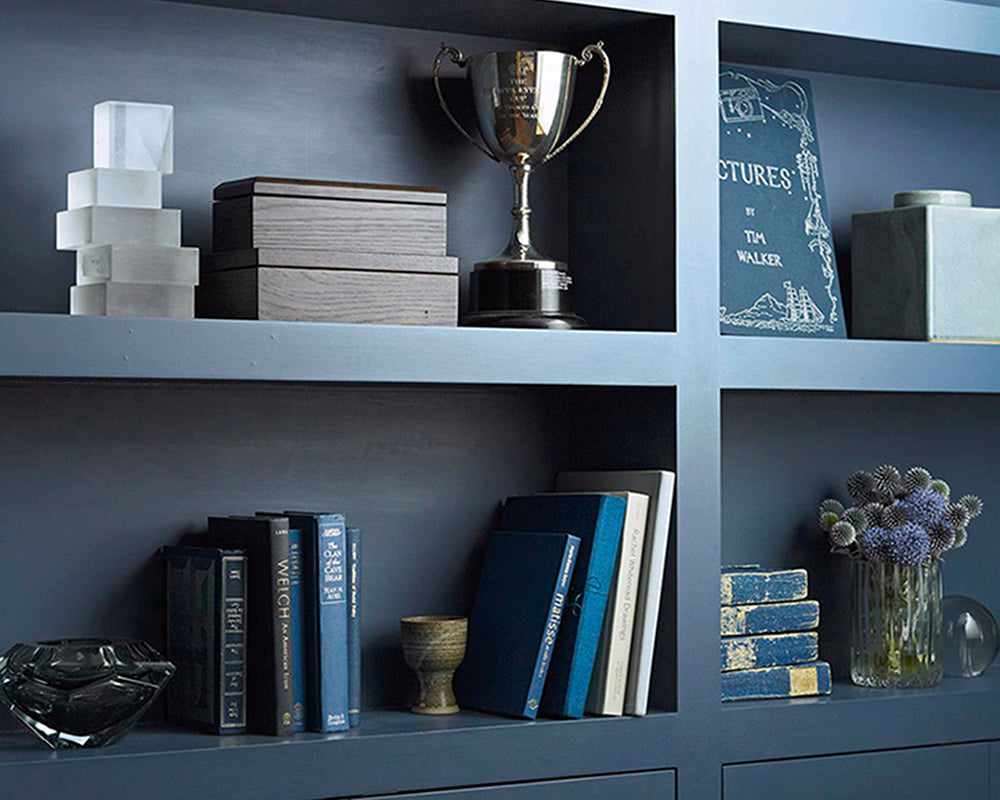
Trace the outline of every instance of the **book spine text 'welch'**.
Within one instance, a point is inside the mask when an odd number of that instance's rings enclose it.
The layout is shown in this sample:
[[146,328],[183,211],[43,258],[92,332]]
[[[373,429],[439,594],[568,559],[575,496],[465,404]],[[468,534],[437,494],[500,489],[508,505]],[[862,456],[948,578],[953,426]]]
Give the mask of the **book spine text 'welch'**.
[[224,619],[222,631],[221,686],[219,727],[222,731],[236,733],[246,731],[246,559],[244,555],[224,555],[221,560],[222,578],[221,582]]
[[724,568],[721,578],[721,604],[729,605],[791,601],[807,598],[808,593],[808,575],[805,569],[768,570],[754,569],[732,569]]
[[348,704],[348,718],[350,727],[356,727],[360,722],[361,700],[361,560],[362,537],[360,528],[347,528],[348,566]]
[[306,728],[307,681],[306,677],[305,608],[305,597],[303,589],[303,540],[302,531],[292,526],[289,531],[289,567],[292,629],[293,697],[293,719],[296,732],[304,732]]
[[766,667],[811,662],[818,658],[818,635],[815,631],[806,632],[773,634],[763,634],[741,637],[724,637],[721,641],[721,670],[725,671]]
[[831,676],[829,663],[818,661],[809,664],[794,665],[724,672],[721,676],[723,701],[793,697],[831,694]]
[[527,700],[522,714],[528,718],[536,718],[554,646],[556,642],[579,549],[579,539],[574,536],[568,536],[559,571],[559,579],[553,594],[541,644],[529,688]]
[[762,633],[775,633],[815,629],[819,623],[819,603],[813,599],[783,603],[772,603],[752,605],[726,606],[721,607],[721,636],[734,636]]
[[319,687],[318,729],[323,732],[345,730],[348,726],[348,619],[346,536],[343,515],[325,515],[318,520],[318,585],[319,641],[318,653]]

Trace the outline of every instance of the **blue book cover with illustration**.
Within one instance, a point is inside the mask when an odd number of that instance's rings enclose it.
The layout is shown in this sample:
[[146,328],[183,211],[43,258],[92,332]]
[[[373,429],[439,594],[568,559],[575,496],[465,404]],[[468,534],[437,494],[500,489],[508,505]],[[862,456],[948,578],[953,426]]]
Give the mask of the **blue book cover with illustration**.
[[845,338],[846,332],[817,135],[811,88],[807,80],[722,64],[719,77],[720,146],[718,172],[720,191],[720,329],[723,334]]
[[723,637],[720,642],[722,671],[760,668],[773,666],[804,663],[818,659],[818,634],[814,631],[802,632],[729,637]]
[[504,504],[500,529],[512,531],[562,532],[576,536],[581,540],[574,580],[570,592],[568,613],[564,617],[542,699],[540,714],[577,719],[583,715],[622,535],[626,503],[623,498],[601,493],[557,493],[508,497]]
[[830,694],[832,687],[831,674],[829,664],[821,660],[808,664],[793,665],[722,672],[722,701],[797,697]]
[[721,636],[737,636],[761,633],[775,633],[815,629],[819,624],[819,603],[815,600],[801,600],[801,601],[725,606],[721,606]]
[[722,605],[729,605],[789,601],[807,598],[808,591],[808,572],[804,569],[763,569],[758,565],[722,567],[720,591]]
[[580,547],[578,537],[559,533],[494,531],[490,535],[479,585],[468,625],[466,656],[455,677],[456,695],[460,706],[531,719],[536,717],[551,664],[554,650],[561,638],[570,586]]

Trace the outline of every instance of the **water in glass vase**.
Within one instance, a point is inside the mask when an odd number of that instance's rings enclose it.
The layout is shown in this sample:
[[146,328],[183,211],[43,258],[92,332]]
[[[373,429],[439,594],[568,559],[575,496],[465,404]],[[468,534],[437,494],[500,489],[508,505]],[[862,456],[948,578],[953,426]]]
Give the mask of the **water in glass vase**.
[[883,561],[855,560],[853,574],[853,620],[851,654],[851,677],[855,684],[873,687],[928,687],[938,684],[944,672],[940,649],[942,588],[939,560],[933,559],[915,566]]

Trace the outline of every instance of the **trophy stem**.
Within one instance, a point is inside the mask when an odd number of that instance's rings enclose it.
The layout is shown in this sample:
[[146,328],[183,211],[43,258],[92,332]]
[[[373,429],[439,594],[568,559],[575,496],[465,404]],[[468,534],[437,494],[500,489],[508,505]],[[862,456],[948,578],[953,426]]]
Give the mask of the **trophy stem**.
[[511,164],[510,170],[514,183],[514,206],[510,212],[515,219],[510,241],[503,255],[518,261],[541,257],[534,250],[531,243],[530,226],[530,219],[531,211],[528,198],[529,179],[532,171],[532,166],[525,162]]

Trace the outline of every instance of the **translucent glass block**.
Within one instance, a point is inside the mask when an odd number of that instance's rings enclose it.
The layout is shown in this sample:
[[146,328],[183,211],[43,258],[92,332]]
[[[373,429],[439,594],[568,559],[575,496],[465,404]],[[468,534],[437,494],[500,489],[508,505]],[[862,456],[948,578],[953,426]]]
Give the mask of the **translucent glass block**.
[[852,607],[851,676],[855,684],[874,687],[926,687],[936,685],[942,678],[941,637],[941,578],[939,562],[934,560],[914,567],[893,562],[858,560],[854,562]]
[[0,700],[17,719],[52,748],[98,747],[113,743],[126,734],[153,702],[175,671],[174,666],[144,641],[82,639],[16,644],[0,658]]
[[69,209],[75,209],[87,206],[114,206],[156,208],[162,207],[162,175],[158,172],[135,170],[94,168],[67,174],[67,196]]
[[181,212],[177,209],[155,209],[102,206],[89,206],[82,208],[58,212],[56,216],[56,248],[62,250],[75,250],[82,247],[113,244],[171,246],[180,246],[181,230]]
[[155,171],[169,174],[173,172],[173,107],[169,105],[115,101],[106,101],[94,106],[94,167]]
[[70,287],[70,313],[76,315],[156,317],[192,319],[194,315],[194,286],[142,283],[121,283],[107,282]]
[[199,277],[199,249],[194,247],[165,247],[122,245],[110,245],[77,250],[77,284],[82,285],[109,281],[123,283],[147,283],[197,285]]
[[951,677],[976,677],[986,670],[994,659],[1000,647],[1000,631],[996,620],[987,608],[971,598],[956,595],[945,597],[942,602],[942,655],[945,675]]

